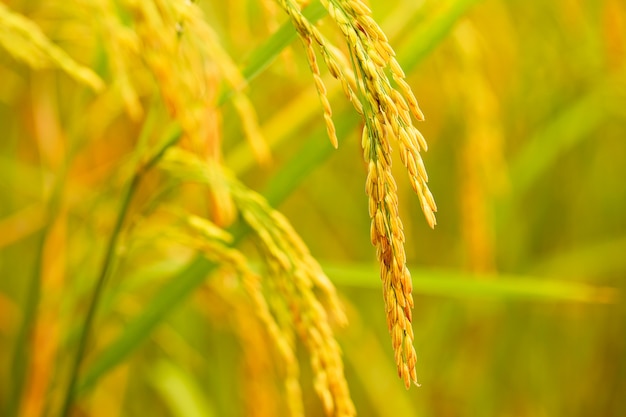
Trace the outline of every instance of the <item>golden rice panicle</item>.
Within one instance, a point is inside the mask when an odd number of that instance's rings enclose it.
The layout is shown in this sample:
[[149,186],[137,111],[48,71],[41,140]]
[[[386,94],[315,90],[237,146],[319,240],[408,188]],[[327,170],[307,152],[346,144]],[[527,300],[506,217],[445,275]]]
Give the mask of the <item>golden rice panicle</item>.
[[301,320],[296,322],[296,328],[301,339],[311,353],[311,365],[314,372],[314,388],[321,400],[325,411],[328,416],[347,417],[356,415],[356,410],[351,400],[347,382],[343,373],[343,363],[341,357],[341,351],[337,342],[334,337],[326,312],[321,303],[315,297],[313,291],[301,291],[302,302],[312,307],[302,312]]
[[[417,384],[416,371],[416,355],[413,347],[412,312],[413,303],[411,278],[406,263],[403,228],[398,213],[397,188],[391,172],[391,151],[390,138],[394,137],[399,145],[402,162],[409,174],[411,184],[419,198],[422,210],[429,225],[434,228],[436,205],[427,185],[428,178],[419,151],[427,149],[425,139],[413,125],[412,118],[423,120],[424,116],[405,78],[404,74],[386,37],[372,18],[369,9],[359,0],[332,1],[321,0],[344,34],[359,76],[358,81],[366,122],[362,139],[365,160],[368,164],[367,192],[369,197],[369,212],[372,220],[371,229],[371,241],[375,245],[380,266],[388,326],[391,336],[398,373],[408,389],[412,382]],[[386,73],[387,67],[391,74],[395,88]]]
[[300,283],[307,284],[309,288],[317,287],[322,293],[329,306],[328,310],[334,320],[341,325],[345,324],[347,320],[335,289],[317,261],[313,258],[302,240],[285,217],[279,212],[271,208],[264,198],[231,178],[232,183],[233,195],[243,218],[256,233],[263,244],[269,258],[284,271],[291,273],[301,270],[306,273],[297,276],[302,278]]
[[286,331],[280,327],[271,311],[262,289],[260,277],[249,268],[245,255],[237,250],[227,246],[232,240],[232,236],[207,219],[185,213],[176,213],[184,222],[186,227],[167,229],[166,234],[174,240],[182,243],[187,247],[194,248],[203,253],[206,258],[216,262],[235,272],[241,277],[242,287],[252,303],[254,312],[265,328],[269,337],[273,342],[284,367],[284,384],[288,408],[292,417],[304,417],[301,390],[298,380],[299,376],[299,368],[292,341],[292,332]]
[[398,211],[397,187],[392,175],[388,143],[379,124],[364,127],[362,140],[365,159],[368,163],[368,173],[365,187],[369,198],[369,209],[372,220],[371,227],[371,239],[376,248],[377,255],[380,265],[380,274],[383,285],[383,293],[388,329],[392,337],[392,344],[399,376],[403,379],[407,390],[412,382],[417,384],[416,369],[416,355],[413,346],[412,315],[413,302],[411,277],[406,264],[403,227]]
[[[436,223],[435,215],[436,207],[433,196],[428,189],[426,171],[419,152],[427,149],[427,144],[420,132],[413,126],[412,117],[419,121],[424,120],[424,116],[410,87],[405,79],[405,75],[395,57],[395,53],[388,42],[387,38],[372,17],[369,9],[361,0],[348,0],[336,1],[322,0],[322,4],[328,9],[329,14],[339,27],[347,40],[349,49],[359,73],[360,92],[369,110],[365,116],[372,121],[378,120],[383,127],[384,135],[394,136],[398,141],[403,162],[409,174],[411,183],[420,200],[422,210],[429,225],[433,228]],[[392,82],[384,71],[388,68],[396,87],[392,87]]]
[[436,223],[435,213],[437,209],[432,195],[427,185],[428,178],[420,152],[428,150],[425,139],[413,124],[413,120],[424,121],[424,116],[398,62],[386,36],[372,17],[370,10],[362,0],[320,0],[346,40],[351,59],[350,66],[341,58],[341,54],[303,17],[299,8],[291,0],[279,0],[280,5],[287,11],[301,37],[308,40],[309,49],[313,39],[318,44],[322,56],[332,75],[341,81],[345,93],[365,120],[362,142],[365,160],[368,165],[367,191],[369,198],[369,212],[371,219],[371,241],[375,246],[380,264],[387,318],[399,374],[408,388],[412,382],[416,383],[416,355],[412,345],[413,339],[411,310],[413,306],[411,277],[406,265],[403,228],[398,213],[397,187],[391,171],[391,137],[398,143],[402,162],[408,172],[411,185],[418,196],[427,223],[433,228]]
[[[260,247],[272,276],[268,279],[276,289],[280,300],[288,305],[283,309],[290,312],[291,325],[309,352],[314,376],[314,387],[328,416],[354,416],[356,412],[351,399],[344,373],[341,352],[333,334],[331,323],[332,315],[338,322],[344,322],[345,318],[337,296],[332,285],[284,216],[272,209],[262,197],[233,180],[233,193],[243,218],[252,229],[261,243]],[[316,295],[316,287],[324,293],[329,304],[327,308]]]
[[219,144],[207,146],[212,152],[206,152],[207,140],[220,141],[221,135],[211,134],[215,128],[216,118],[211,114],[218,112],[217,105],[219,85],[223,80],[234,92],[232,103],[242,122],[244,132],[258,161],[263,162],[269,160],[269,149],[262,136],[255,111],[247,96],[242,92],[247,83],[230,56],[221,45],[218,36],[205,20],[199,5],[186,0],[137,0],[128,3],[143,50],[143,59],[154,76],[164,101],[171,115],[179,120],[187,138],[182,144],[192,147],[194,151],[209,157],[219,159]]

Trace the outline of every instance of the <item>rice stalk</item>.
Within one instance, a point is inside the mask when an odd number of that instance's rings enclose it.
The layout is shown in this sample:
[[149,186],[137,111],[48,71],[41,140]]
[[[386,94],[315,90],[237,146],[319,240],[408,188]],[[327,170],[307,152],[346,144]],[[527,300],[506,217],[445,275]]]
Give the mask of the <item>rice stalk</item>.
[[[284,216],[275,210],[258,194],[246,187],[219,166],[213,173],[221,173],[223,182],[228,184],[230,192],[243,220],[252,229],[268,273],[263,280],[245,268],[245,257],[237,255],[237,259],[229,262],[237,267],[243,281],[243,285],[254,304],[261,320],[274,341],[286,367],[285,387],[291,416],[303,415],[297,363],[294,354],[294,331],[308,349],[315,377],[314,386],[327,414],[331,416],[352,416],[355,411],[344,375],[340,349],[332,331],[332,322],[344,326],[346,318],[334,287],[306,246]],[[209,178],[207,165],[196,156],[185,150],[173,147],[166,155],[160,166],[172,175],[194,181],[199,181],[209,186],[217,182]],[[234,250],[210,245],[201,250],[208,258],[219,263],[225,263],[219,254],[227,251],[232,254]],[[192,241],[185,242],[187,246],[202,248]],[[324,299],[319,298],[315,291],[320,291]],[[199,225],[200,220],[195,218],[193,225]],[[201,230],[214,230],[204,225]]]
[[[309,351],[311,364],[314,374],[314,387],[321,400],[326,414],[330,416],[352,416],[356,413],[343,372],[343,363],[339,346],[333,334],[331,320],[344,324],[346,320],[333,286],[304,244],[282,214],[274,210],[257,194],[235,182],[233,189],[234,198],[240,208],[244,220],[253,230],[260,243],[260,247],[271,276],[270,288],[278,294],[280,299],[287,303],[291,312],[291,321],[299,337]],[[329,306],[324,306],[314,293],[315,288],[321,290]]]
[[412,314],[413,302],[411,277],[406,264],[403,227],[398,212],[397,187],[391,169],[391,137],[400,149],[401,160],[408,172],[411,185],[418,196],[425,217],[430,227],[435,227],[436,203],[427,185],[428,177],[420,152],[428,150],[425,139],[413,123],[413,119],[423,121],[424,116],[385,35],[372,17],[370,9],[360,0],[321,0],[322,4],[345,38],[350,55],[351,66],[340,54],[305,17],[296,2],[288,0],[278,0],[293,22],[307,50],[307,55],[321,100],[331,143],[336,146],[337,141],[328,103],[312,48],[313,42],[317,44],[331,75],[341,82],[346,95],[364,119],[365,125],[362,135],[363,156],[368,168],[366,191],[369,197],[369,212],[371,219],[371,241],[376,248],[380,266],[388,328],[391,335],[398,373],[408,389],[412,381],[417,384],[415,351],[413,347]]

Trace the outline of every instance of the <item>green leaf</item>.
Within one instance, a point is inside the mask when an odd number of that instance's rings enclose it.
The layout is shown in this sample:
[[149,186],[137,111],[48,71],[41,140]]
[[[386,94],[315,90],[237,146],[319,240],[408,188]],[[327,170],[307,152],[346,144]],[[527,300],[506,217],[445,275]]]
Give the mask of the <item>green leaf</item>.
[[[485,298],[499,300],[541,301],[561,301],[595,303],[610,303],[615,302],[619,294],[617,289],[608,287],[597,287],[581,283],[526,276],[487,274],[471,274],[463,271],[427,270],[413,267],[409,267],[413,280],[413,290],[417,293],[429,295],[464,298]],[[337,285],[366,288],[380,289],[378,266],[357,264],[349,265],[323,265],[325,271]]]

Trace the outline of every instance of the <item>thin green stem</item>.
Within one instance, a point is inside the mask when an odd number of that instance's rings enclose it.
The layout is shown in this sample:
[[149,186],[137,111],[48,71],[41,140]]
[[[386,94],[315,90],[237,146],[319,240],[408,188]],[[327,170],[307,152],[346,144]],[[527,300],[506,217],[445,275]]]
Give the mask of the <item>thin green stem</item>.
[[95,316],[108,278],[112,267],[114,254],[132,199],[143,176],[165,153],[170,147],[177,143],[182,133],[179,123],[172,123],[166,132],[162,145],[157,152],[138,168],[135,174],[124,192],[121,205],[112,234],[107,245],[105,256],[101,270],[92,294],[87,313],[80,337],[78,347],[70,373],[70,379],[60,416],[65,417],[69,415],[75,396],[80,370],[93,327]]
[[79,372],[86,350],[87,345],[90,337],[98,305],[102,297],[103,291],[112,266],[113,255],[133,196],[136,189],[140,181],[141,173],[137,173],[128,185],[124,193],[120,210],[111,236],[108,243],[105,256],[101,270],[89,304],[87,313],[79,341],[78,347],[70,373],[70,380],[66,393],[61,413],[61,417],[68,417],[74,400],[74,396]]

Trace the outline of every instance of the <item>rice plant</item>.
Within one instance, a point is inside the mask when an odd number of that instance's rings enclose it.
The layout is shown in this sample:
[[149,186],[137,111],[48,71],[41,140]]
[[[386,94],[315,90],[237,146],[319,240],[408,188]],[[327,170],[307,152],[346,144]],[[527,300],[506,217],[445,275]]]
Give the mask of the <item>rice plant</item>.
[[624,270],[624,200],[620,189],[626,151],[623,147],[626,26],[620,1],[515,4],[469,0],[434,2],[342,0],[212,1],[168,0],[22,0],[0,4],[0,189],[0,408],[2,416],[154,415],[158,416],[551,415],[619,415],[625,411],[619,395],[624,386],[624,304],[620,301]]

